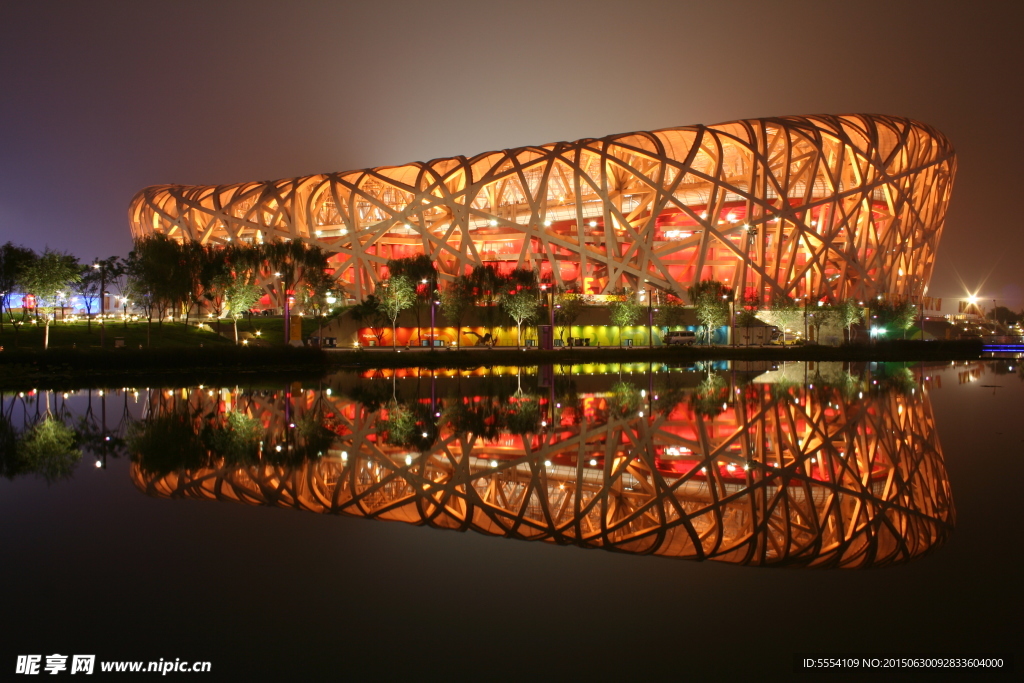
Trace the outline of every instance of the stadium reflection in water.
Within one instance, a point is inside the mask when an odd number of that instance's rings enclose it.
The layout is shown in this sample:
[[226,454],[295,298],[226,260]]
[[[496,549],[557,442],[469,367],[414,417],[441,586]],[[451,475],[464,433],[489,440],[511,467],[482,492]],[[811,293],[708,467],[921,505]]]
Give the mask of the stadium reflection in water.
[[129,431],[133,481],[140,490],[157,497],[207,499],[339,514],[630,553],[759,566],[866,568],[906,562],[941,546],[954,527],[954,507],[927,391],[913,372],[902,367],[852,374],[839,365],[797,365],[758,374],[700,368],[689,371],[620,372],[598,377],[568,368],[495,369],[486,375],[424,370],[336,377],[314,390],[294,385],[281,391],[185,390],[150,392],[146,416]]

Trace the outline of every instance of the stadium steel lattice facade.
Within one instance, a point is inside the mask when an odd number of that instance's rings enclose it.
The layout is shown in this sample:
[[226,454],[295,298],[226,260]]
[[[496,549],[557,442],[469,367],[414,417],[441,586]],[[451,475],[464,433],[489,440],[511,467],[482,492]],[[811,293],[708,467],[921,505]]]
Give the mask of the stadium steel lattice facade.
[[223,186],[153,186],[140,191],[129,207],[133,236],[157,233],[210,243],[301,239],[329,250],[337,282],[354,298],[363,299],[387,273],[387,260],[427,253],[437,265],[442,283],[481,264],[536,269],[542,280],[588,293],[607,293],[622,288],[655,288],[680,293],[700,279],[718,279],[745,295],[780,293],[813,299],[886,296],[914,300],[926,294],[957,164],[951,144],[937,131],[910,119],[873,115],[821,116],[746,120],[710,126],[699,125],[527,147],[406,165]]

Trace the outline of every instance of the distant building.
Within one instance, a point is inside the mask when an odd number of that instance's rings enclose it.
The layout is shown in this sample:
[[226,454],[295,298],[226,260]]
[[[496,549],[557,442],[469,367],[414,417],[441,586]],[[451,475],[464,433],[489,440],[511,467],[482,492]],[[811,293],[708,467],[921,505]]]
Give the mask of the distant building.
[[775,292],[813,300],[885,296],[916,301],[925,296],[957,166],[953,148],[941,134],[923,124],[904,118],[874,115],[818,116],[747,120],[709,126],[698,125],[527,147],[404,165],[223,186],[153,186],[138,192],[129,209],[133,236],[155,233],[212,244],[257,243],[277,238],[302,240],[328,249],[337,282],[354,299],[364,299],[387,274],[387,260],[427,253],[438,266],[441,284],[482,264],[536,269],[542,280],[588,294],[655,288],[680,294],[699,280],[716,279],[731,285],[739,295],[769,299]]

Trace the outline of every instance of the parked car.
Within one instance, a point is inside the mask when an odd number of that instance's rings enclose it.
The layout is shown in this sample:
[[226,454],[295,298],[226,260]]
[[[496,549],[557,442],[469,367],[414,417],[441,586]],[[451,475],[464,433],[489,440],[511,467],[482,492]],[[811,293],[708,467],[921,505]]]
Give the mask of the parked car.
[[670,331],[665,336],[663,341],[667,345],[693,345],[696,341],[696,334],[692,331]]

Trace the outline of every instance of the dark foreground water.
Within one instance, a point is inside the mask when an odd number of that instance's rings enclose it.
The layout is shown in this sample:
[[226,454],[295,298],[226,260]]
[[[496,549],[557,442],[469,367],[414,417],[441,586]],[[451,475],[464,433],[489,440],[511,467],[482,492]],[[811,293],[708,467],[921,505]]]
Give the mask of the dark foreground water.
[[848,366],[829,364],[487,368],[472,372],[407,371],[338,375],[315,385],[137,388],[2,395],[0,504],[3,602],[2,678],[14,675],[19,655],[69,655],[95,653],[97,661],[211,661],[213,679],[289,680],[324,674],[334,679],[646,679],[699,676],[712,680],[791,679],[794,654],[1021,654],[1021,539],[1024,444],[1024,372],[1011,360],[964,364]]

